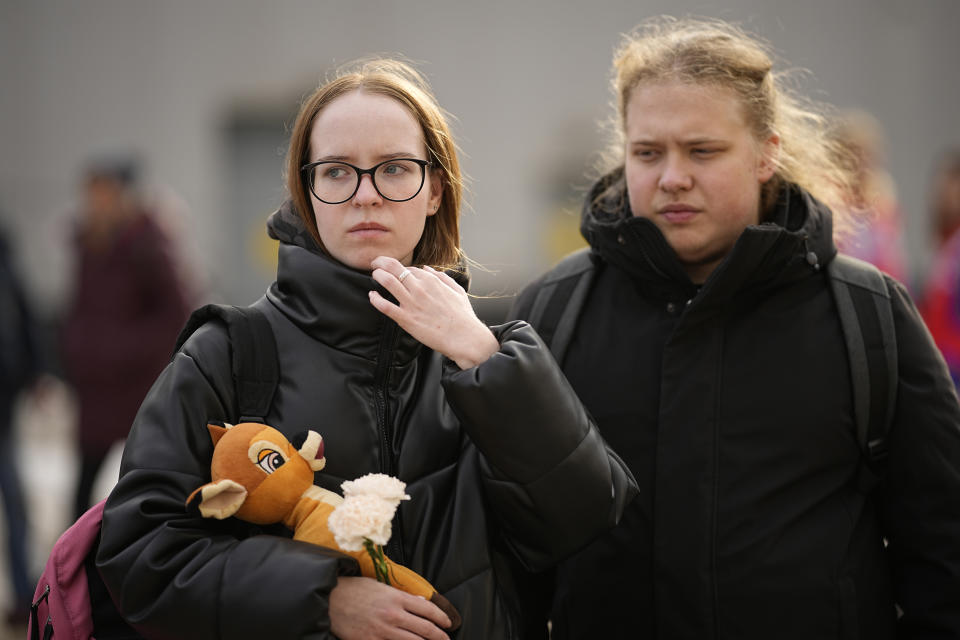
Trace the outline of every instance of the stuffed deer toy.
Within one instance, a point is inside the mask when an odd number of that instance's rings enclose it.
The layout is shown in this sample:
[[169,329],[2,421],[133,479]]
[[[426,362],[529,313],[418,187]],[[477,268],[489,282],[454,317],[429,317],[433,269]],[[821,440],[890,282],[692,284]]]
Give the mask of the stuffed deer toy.
[[[309,542],[340,551],[356,559],[364,576],[377,578],[373,559],[366,550],[352,551],[341,549],[327,523],[335,508],[345,500],[338,494],[314,485],[314,473],[325,466],[324,447],[321,436],[316,431],[307,431],[300,434],[291,442],[278,430],[260,423],[243,423],[236,425],[212,423],[207,426],[214,444],[211,466],[211,482],[194,490],[187,499],[188,508],[198,510],[201,516],[222,519],[233,516],[248,522],[263,525],[281,522],[294,532],[294,539]],[[441,608],[453,622],[452,630],[460,626],[460,617],[453,605],[419,574],[384,557],[391,585],[408,593],[426,598]]]

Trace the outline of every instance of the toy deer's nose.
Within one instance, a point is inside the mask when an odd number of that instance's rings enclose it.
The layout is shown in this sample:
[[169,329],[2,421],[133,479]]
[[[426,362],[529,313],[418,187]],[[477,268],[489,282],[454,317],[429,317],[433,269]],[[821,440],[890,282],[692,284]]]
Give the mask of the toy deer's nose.
[[325,449],[322,437],[317,432],[310,430],[297,435],[291,442],[297,449],[300,456],[308,462],[312,470],[317,471],[321,470],[325,466],[324,449]]

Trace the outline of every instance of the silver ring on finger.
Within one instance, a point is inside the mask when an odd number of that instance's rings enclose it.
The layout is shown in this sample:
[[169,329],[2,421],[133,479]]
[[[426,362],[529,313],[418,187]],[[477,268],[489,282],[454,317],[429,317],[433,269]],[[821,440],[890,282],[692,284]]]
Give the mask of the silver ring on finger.
[[410,270],[405,268],[405,269],[399,274],[398,279],[401,284],[407,277],[411,275],[411,271]]

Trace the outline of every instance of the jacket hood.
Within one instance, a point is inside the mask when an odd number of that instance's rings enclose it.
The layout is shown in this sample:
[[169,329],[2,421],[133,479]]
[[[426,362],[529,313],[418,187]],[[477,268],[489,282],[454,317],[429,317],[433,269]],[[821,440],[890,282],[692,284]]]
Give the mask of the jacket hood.
[[302,220],[295,210],[292,200],[286,200],[279,209],[269,216],[267,223],[267,230],[269,237],[278,240],[282,243],[298,246],[309,251],[322,254],[322,250],[305,226]]
[[368,293],[375,290],[392,302],[396,300],[367,273],[352,269],[335,260],[322,251],[288,201],[269,217],[267,224],[268,234],[279,242],[277,277],[265,296],[291,321],[310,336],[334,348],[375,361],[381,354],[382,341],[387,331],[396,331],[397,336],[391,350],[394,363],[405,363],[414,358],[421,345],[389,319],[374,308],[369,300]]
[[[762,223],[746,227],[730,252],[702,286],[730,294],[746,289],[764,288],[807,275],[825,266],[837,253],[832,237],[832,215],[829,209],[800,187],[786,183],[779,192],[774,206]],[[622,169],[618,169],[597,180],[586,199],[581,218],[581,233],[590,245],[595,258],[618,266],[636,279],[652,294],[664,299],[691,298],[702,288],[691,281],[678,257],[659,229],[651,220],[634,216],[630,209]]]

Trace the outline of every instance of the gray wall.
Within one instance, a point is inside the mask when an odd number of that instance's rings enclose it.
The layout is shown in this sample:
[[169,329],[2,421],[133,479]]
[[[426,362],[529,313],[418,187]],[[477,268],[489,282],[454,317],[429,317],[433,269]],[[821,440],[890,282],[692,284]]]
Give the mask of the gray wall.
[[[729,0],[723,5],[680,0],[636,2],[527,2],[377,1],[365,2],[189,0],[158,2],[118,0],[1,0],[0,11],[0,206],[3,222],[20,236],[20,258],[44,310],[56,310],[67,287],[68,254],[65,249],[80,164],[90,153],[117,148],[138,148],[147,156],[150,180],[178,194],[200,273],[207,273],[212,296],[248,303],[268,278],[268,266],[253,274],[234,266],[248,255],[265,215],[282,200],[282,145],[296,102],[333,66],[365,54],[398,52],[419,63],[443,105],[457,117],[454,127],[472,185],[463,227],[465,249],[489,271],[475,271],[475,291],[511,293],[548,264],[565,241],[555,239],[556,210],[574,206],[572,192],[601,142],[595,123],[607,115],[610,53],[620,34],[646,17],[660,13],[709,15],[738,21],[772,41],[782,58],[813,73],[808,88],[814,97],[842,107],[865,107],[879,118],[889,135],[892,171],[910,222],[908,238],[914,266],[923,267],[927,180],[935,152],[960,141],[958,81],[960,5],[956,0],[811,0],[807,1]],[[250,145],[265,150],[256,175],[258,197],[241,195],[235,157],[249,155]]]

